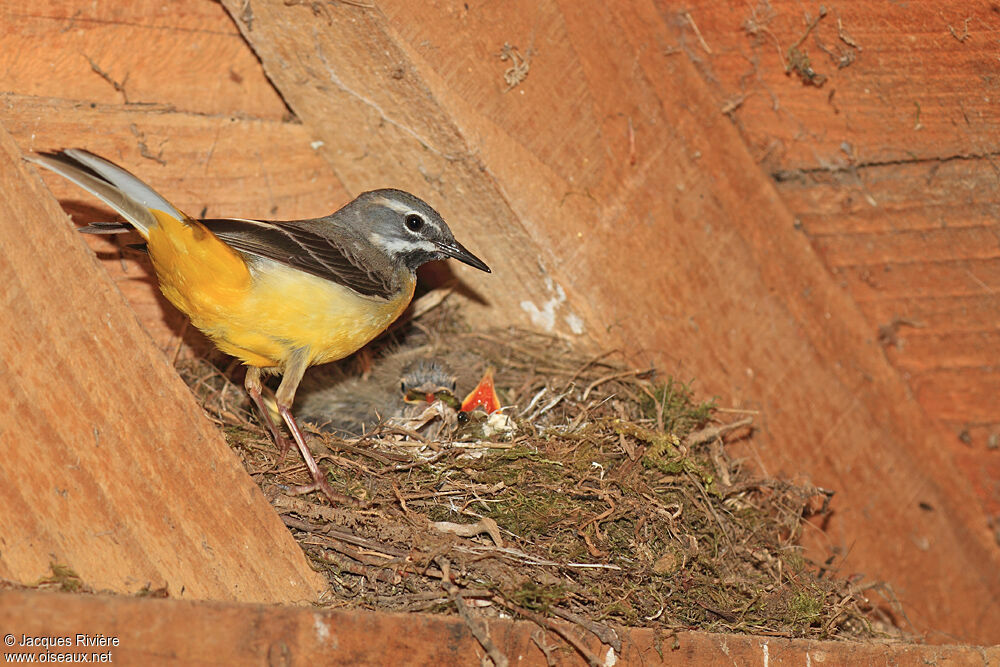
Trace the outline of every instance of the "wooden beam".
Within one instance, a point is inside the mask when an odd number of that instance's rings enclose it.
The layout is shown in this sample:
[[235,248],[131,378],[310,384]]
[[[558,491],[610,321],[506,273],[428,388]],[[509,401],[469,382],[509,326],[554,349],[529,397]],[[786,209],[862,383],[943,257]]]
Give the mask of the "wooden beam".
[[[112,663],[158,665],[242,664],[459,665],[477,664],[484,652],[466,625],[456,616],[308,609],[240,604],[77,595],[17,590],[0,591],[0,628],[13,636],[15,646],[0,648],[6,657],[21,652],[40,654],[44,649],[17,648],[23,637],[68,637],[71,646],[49,649],[50,653],[106,653]],[[1000,659],[1000,647],[932,646],[897,643],[798,640],[698,632],[662,633],[649,629],[618,629],[623,651],[615,653],[578,628],[565,626],[601,664],[658,664],[672,661],[694,666],[728,663],[752,665],[853,664],[864,665],[905,664],[989,665]],[[487,617],[476,620],[485,626],[493,643],[515,664],[527,667],[550,665],[533,638],[548,648],[558,664],[583,664],[576,654],[552,632],[542,632],[531,623]],[[74,645],[78,634],[117,639],[118,646],[81,647]]]

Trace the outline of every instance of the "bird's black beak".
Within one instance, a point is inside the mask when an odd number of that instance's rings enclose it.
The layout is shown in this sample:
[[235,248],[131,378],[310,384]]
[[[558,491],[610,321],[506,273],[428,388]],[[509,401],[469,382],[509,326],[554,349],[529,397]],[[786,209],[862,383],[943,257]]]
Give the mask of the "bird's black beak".
[[469,251],[457,241],[453,240],[451,242],[441,243],[438,244],[439,249],[446,255],[487,273],[492,273],[488,265]]

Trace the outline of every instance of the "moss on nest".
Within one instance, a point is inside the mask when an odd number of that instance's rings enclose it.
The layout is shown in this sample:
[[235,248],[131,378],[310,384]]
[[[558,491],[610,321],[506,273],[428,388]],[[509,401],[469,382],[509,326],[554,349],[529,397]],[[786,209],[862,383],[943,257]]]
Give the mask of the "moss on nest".
[[[454,586],[479,603],[479,614],[521,610],[602,624],[824,638],[872,636],[871,605],[857,587],[808,561],[797,542],[808,517],[827,510],[829,491],[760,476],[727,453],[727,440],[753,438],[746,418],[731,427],[721,423],[714,402],[696,399],[690,384],[628,369],[605,354],[579,353],[565,340],[526,331],[471,331],[434,322],[435,338],[411,333],[405,345],[421,347],[475,375],[495,367],[499,396],[518,429],[510,439],[473,437],[459,425],[450,424],[425,443],[387,427],[349,441],[315,432],[311,444],[335,488],[367,502],[362,509],[330,507],[323,498],[290,496],[286,489],[309,480],[296,456],[280,462],[270,439],[251,416],[239,389],[204,361],[186,362],[183,372],[211,415],[224,424],[227,437],[320,571],[328,574],[328,604],[388,610],[454,611]],[[357,374],[359,361],[344,363],[346,375]],[[398,340],[374,353],[391,355]]]

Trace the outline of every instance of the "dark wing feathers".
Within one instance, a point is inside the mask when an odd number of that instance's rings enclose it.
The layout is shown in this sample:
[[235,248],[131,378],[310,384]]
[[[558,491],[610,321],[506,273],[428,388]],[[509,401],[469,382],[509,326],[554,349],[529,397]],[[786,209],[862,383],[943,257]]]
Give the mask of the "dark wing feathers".
[[235,219],[212,219],[200,221],[211,231],[227,244],[242,253],[271,259],[333,282],[344,285],[363,295],[390,299],[395,293],[395,275],[391,272],[379,275],[358,265],[347,250],[331,239],[294,222],[265,222]]
[[114,234],[125,233],[135,231],[135,227],[126,222],[93,222],[85,226],[78,228],[78,232],[93,234]]

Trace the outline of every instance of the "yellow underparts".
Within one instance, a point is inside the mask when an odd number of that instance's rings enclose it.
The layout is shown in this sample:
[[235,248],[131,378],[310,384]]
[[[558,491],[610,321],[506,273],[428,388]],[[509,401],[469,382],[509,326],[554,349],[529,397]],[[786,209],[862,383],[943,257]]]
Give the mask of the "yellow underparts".
[[255,262],[252,271],[241,256],[196,220],[179,221],[163,212],[152,210],[160,225],[149,230],[148,249],[164,295],[222,350],[253,366],[282,368],[295,349],[308,348],[310,365],[332,361],[348,356],[386,329],[404,310],[412,298],[415,282],[412,272],[401,269],[401,293],[390,301],[362,296],[346,287],[270,260]]

